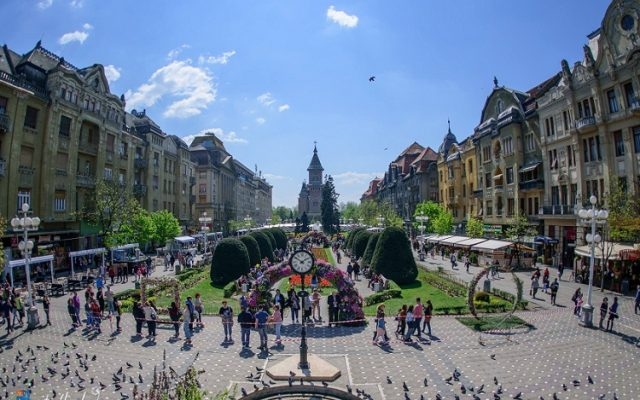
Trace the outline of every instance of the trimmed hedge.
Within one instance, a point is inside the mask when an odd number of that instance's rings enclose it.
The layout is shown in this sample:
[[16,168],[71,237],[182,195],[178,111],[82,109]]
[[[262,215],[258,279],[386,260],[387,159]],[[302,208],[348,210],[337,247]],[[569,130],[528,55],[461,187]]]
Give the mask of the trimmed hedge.
[[252,266],[259,265],[261,261],[261,256],[260,249],[258,243],[254,237],[250,235],[242,235],[239,239],[246,247],[248,252],[250,265]]
[[363,256],[365,251],[368,244],[369,239],[373,233],[366,230],[362,230],[354,238],[352,247],[353,251],[352,252],[352,256],[358,259]]
[[362,256],[362,266],[370,266],[376,246],[380,236],[379,231],[370,235],[367,243],[366,248]]
[[235,280],[250,271],[249,256],[246,246],[240,240],[233,238],[225,238],[220,241],[216,247],[213,254],[210,275],[211,280],[214,284],[223,285]]
[[224,286],[223,291],[223,297],[226,298],[230,298],[235,294],[237,286],[235,281],[231,281]]
[[273,249],[270,238],[263,232],[261,231],[255,231],[248,234],[254,238],[258,244],[260,251],[261,258],[267,257],[270,262],[274,262]]
[[409,240],[403,229],[398,227],[387,227],[380,235],[371,262],[371,267],[374,272],[379,273],[399,284],[411,283],[415,280],[418,274],[417,266],[414,258]]

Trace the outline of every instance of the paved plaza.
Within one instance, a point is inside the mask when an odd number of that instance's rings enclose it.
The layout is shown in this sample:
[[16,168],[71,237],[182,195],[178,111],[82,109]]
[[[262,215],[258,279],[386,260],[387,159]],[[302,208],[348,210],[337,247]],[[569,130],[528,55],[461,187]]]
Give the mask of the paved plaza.
[[[504,399],[510,399],[520,393],[522,399],[552,399],[554,392],[559,399],[614,399],[639,399],[640,351],[634,341],[640,334],[640,316],[634,315],[631,297],[621,299],[621,315],[614,333],[580,327],[572,312],[571,295],[577,284],[562,281],[557,306],[551,306],[547,295],[541,294],[529,309],[516,314],[535,327],[494,334],[480,334],[465,327],[452,316],[435,316],[432,321],[434,338],[408,345],[392,338],[389,347],[372,346],[372,326],[327,328],[326,323],[308,327],[309,351],[341,369],[342,375],[328,386],[346,390],[348,384],[359,397],[365,397],[362,391],[374,399],[435,399],[438,394],[444,399],[465,398],[494,399],[495,394]],[[103,334],[95,336],[81,330],[69,331],[70,322],[65,307],[66,296],[53,300],[52,326],[31,331],[18,330],[11,335],[0,337],[1,396],[14,398],[13,392],[34,379],[32,399],[121,399],[131,395],[135,384],[142,390],[149,390],[154,369],[163,369],[163,354],[166,354],[166,368],[172,367],[179,375],[192,365],[201,372],[199,376],[204,389],[213,394],[229,389],[239,398],[243,390],[249,393],[267,386],[286,385],[290,383],[273,381],[262,371],[299,352],[300,325],[291,325],[285,315],[282,346],[277,347],[272,340],[269,353],[260,353],[258,335],[252,331],[250,352],[241,350],[238,325],[234,326],[235,345],[225,345],[220,319],[205,316],[205,328],[194,335],[194,347],[185,347],[182,340],[172,340],[172,329],[161,327],[156,342],[136,338],[131,314],[123,315],[123,333],[113,335],[108,321],[103,322]],[[435,258],[420,263],[424,268],[450,268],[449,263]],[[513,281],[507,277],[491,281],[494,286],[515,292]],[[473,274],[460,269],[453,271],[460,279],[470,280]],[[613,295],[594,290],[594,304],[598,305],[602,295]],[[358,282],[362,294],[368,294],[365,282]],[[392,332],[396,324],[389,317],[388,330]],[[527,286],[528,273],[520,273]],[[133,285],[116,285],[116,291]],[[114,382],[114,373],[121,382]]]

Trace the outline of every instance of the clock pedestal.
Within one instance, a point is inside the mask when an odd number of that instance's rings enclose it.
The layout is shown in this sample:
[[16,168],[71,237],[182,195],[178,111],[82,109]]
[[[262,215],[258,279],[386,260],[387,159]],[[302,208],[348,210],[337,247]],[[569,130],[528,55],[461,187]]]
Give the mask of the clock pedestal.
[[341,370],[320,357],[311,353],[307,357],[308,361],[308,368],[304,369],[299,368],[299,359],[298,355],[292,355],[266,369],[266,373],[271,379],[276,380],[287,381],[290,377],[290,372],[297,374],[291,378],[295,382],[301,379],[305,381],[319,381],[331,382],[337,380],[341,375]]

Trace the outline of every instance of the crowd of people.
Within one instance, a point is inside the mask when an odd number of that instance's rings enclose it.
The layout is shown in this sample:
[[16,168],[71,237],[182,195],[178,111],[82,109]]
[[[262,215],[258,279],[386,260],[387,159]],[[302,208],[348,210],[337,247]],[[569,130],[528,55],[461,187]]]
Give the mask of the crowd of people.
[[[396,338],[406,343],[413,343],[412,336],[416,336],[419,341],[423,339],[422,335],[424,332],[430,339],[432,336],[431,320],[433,315],[433,305],[430,299],[423,304],[421,298],[417,297],[415,304],[408,305],[404,303],[396,313],[394,318],[397,323],[395,331]],[[373,339],[373,344],[385,346],[388,345],[390,339],[387,333],[385,317],[385,303],[378,305],[376,312],[375,325]]]

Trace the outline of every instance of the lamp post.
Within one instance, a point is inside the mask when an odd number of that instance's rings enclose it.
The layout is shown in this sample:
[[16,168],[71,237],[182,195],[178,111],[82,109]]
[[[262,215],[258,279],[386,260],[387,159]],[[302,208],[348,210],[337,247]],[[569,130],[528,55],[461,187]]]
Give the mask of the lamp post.
[[422,214],[421,214],[417,216],[416,215],[416,220],[420,222],[420,231],[422,237],[423,235],[426,227],[425,224],[427,221],[428,223],[429,217]]
[[586,235],[586,239],[590,246],[590,255],[589,276],[587,301],[582,308],[582,318],[580,322],[581,326],[589,327],[593,327],[593,316],[592,293],[593,278],[595,259],[595,250],[597,245],[602,239],[600,235],[596,232],[596,225],[598,222],[602,223],[606,221],[608,217],[608,210],[596,210],[597,197],[594,195],[590,196],[591,209],[580,209],[578,213],[579,217],[587,223],[591,225],[591,233]]
[[212,217],[207,217],[207,211],[203,212],[201,217],[198,219],[200,223],[202,232],[203,232],[204,236],[204,253],[206,256],[207,252],[207,246],[208,238],[207,234],[209,230],[209,225],[212,221]]
[[34,242],[28,239],[28,235],[29,231],[36,231],[40,224],[40,218],[36,217],[30,217],[30,205],[27,203],[23,203],[17,217],[12,218],[11,223],[14,232],[19,232],[23,234],[23,239],[19,242],[18,247],[25,261],[25,270],[27,285],[27,294],[28,294],[26,307],[27,313],[27,323],[28,329],[32,329],[39,324],[39,318],[37,309],[33,303],[30,272],[30,267],[31,253],[34,246]]

